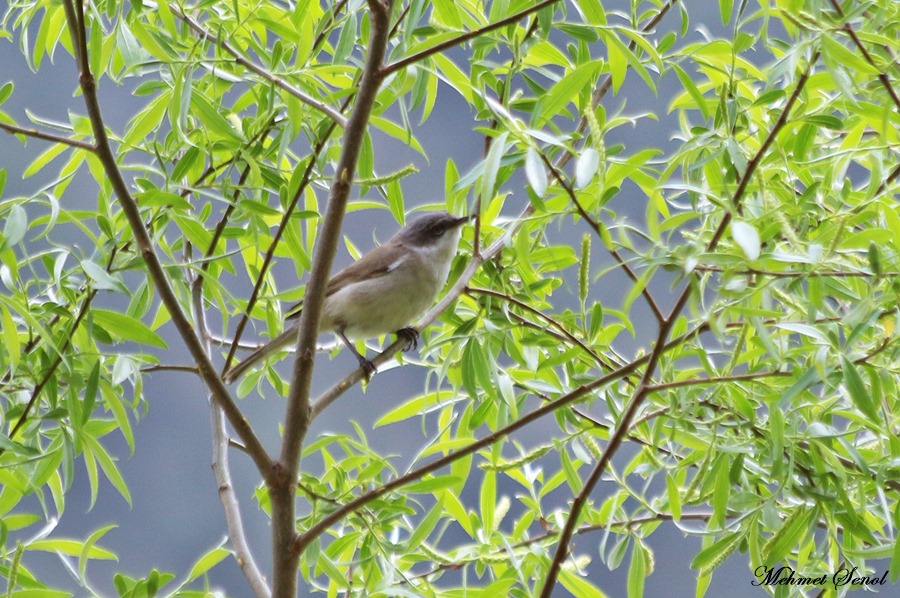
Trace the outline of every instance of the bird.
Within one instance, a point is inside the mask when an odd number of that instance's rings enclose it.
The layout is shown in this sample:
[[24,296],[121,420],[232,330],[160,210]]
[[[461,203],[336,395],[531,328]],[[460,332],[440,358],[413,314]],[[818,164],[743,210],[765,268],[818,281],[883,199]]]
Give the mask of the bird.
[[[431,306],[446,282],[461,234],[461,226],[469,220],[469,216],[457,217],[445,212],[428,212],[410,221],[385,243],[373,249],[332,277],[326,286],[325,299],[319,325],[319,332],[334,331],[357,359],[368,380],[377,368],[357,351],[351,340],[371,338],[392,332],[407,341],[405,350],[416,347],[418,332],[409,325]],[[265,359],[297,342],[299,315],[303,305],[301,301],[288,309],[287,326],[282,333],[254,351],[225,374],[225,382],[232,382]]]

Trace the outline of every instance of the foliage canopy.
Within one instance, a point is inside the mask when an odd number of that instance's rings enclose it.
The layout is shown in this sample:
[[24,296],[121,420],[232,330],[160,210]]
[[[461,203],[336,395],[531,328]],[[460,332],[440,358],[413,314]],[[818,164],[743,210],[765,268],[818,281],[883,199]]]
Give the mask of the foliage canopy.
[[[119,436],[136,452],[133,429],[156,371],[172,368],[162,328],[175,330],[194,362],[182,368],[202,378],[217,422],[215,462],[229,538],[182,571],[109,581],[122,596],[200,595],[217,581],[212,567],[232,556],[257,596],[293,596],[301,586],[330,595],[547,596],[558,584],[577,597],[609,592],[604,572],[626,562],[628,596],[640,596],[658,557],[651,533],[666,524],[703,537],[693,561],[698,596],[705,592],[717,567],[737,550],[750,571],[787,565],[809,577],[888,562],[891,583],[900,576],[900,463],[897,318],[900,265],[900,95],[900,4],[889,0],[772,0],[707,3],[649,0],[615,4],[586,0],[364,0],[272,2],[9,1],[0,29],[37,72],[49,58],[74,67],[58,87],[82,102],[65,124],[1,111],[17,90],[0,80],[0,123],[4,154],[20,142],[47,147],[20,175],[52,180],[18,196],[4,191],[10,171],[0,164],[0,329],[5,349],[0,355],[0,572],[10,596],[61,595],[30,562],[35,552],[56,552],[83,589],[93,560],[116,558],[104,545],[110,526],[76,540],[56,536],[48,523],[66,516],[67,494],[83,465],[94,501],[104,479],[128,502],[131,494],[109,444]],[[425,163],[444,182],[441,209],[478,215],[466,232],[444,299],[421,320],[428,338],[420,357],[403,361],[430,373],[422,393],[385,409],[374,431],[310,438],[309,422],[363,377],[353,371],[318,398],[309,394],[313,360],[298,359],[289,380],[270,364],[229,388],[222,380],[249,325],[269,337],[281,332],[283,301],[320,301],[348,210],[388,210],[400,224],[419,204],[403,194],[416,168],[378,169],[381,140],[392,139],[427,159],[441,141],[421,137],[422,124],[437,117],[484,135],[470,162]],[[268,453],[259,438],[280,431],[252,429],[242,414],[260,394],[287,397],[280,454]],[[366,439],[410,418],[420,418],[429,438],[406,460],[377,453]],[[241,515],[251,498],[272,516],[271,572],[255,564],[267,547],[247,545]],[[237,496],[229,482],[229,434],[256,465],[262,482],[256,497]],[[555,435],[534,446],[513,434],[537,420],[556,421]],[[305,289],[274,278],[273,261],[292,264]],[[298,356],[314,345],[315,307],[300,334]],[[105,116],[113,101],[127,101],[131,116],[118,126]],[[671,140],[644,133],[657,119],[677,130]],[[468,114],[444,112],[448,94],[464,100]],[[375,362],[384,364],[400,349],[394,342]],[[90,202],[71,197],[89,180]]]

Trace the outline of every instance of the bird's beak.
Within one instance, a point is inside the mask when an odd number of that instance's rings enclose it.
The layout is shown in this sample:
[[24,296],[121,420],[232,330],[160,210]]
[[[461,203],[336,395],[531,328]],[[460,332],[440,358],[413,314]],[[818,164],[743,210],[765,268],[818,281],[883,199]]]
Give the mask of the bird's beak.
[[474,216],[475,215],[467,215],[462,217],[458,218],[454,221],[454,227],[462,225],[466,223],[471,220]]

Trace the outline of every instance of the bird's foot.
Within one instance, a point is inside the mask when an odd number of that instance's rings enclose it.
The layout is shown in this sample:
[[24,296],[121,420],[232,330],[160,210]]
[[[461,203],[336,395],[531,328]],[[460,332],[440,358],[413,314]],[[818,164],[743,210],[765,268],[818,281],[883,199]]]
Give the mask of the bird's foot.
[[419,333],[414,327],[405,327],[395,332],[399,340],[405,340],[406,344],[402,351],[405,352],[417,348],[417,344]]
[[377,369],[373,362],[361,356],[357,355],[357,357],[360,367],[363,369],[366,382],[369,382],[371,378],[377,371]]

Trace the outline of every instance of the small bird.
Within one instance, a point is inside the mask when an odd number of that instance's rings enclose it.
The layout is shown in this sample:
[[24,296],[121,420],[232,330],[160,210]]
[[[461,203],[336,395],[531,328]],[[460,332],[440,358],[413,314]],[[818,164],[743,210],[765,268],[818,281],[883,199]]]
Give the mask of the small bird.
[[[445,212],[430,212],[408,223],[384,244],[375,248],[338,273],[328,283],[318,331],[334,331],[351,351],[365,370],[367,379],[375,372],[375,366],[356,350],[350,339],[365,339],[392,332],[407,340],[407,349],[415,347],[418,333],[410,324],[431,306],[445,283],[461,236],[461,227],[470,217],[457,217]],[[291,322],[281,334],[253,352],[225,375],[227,383],[237,379],[253,366],[297,341],[297,323]],[[288,310],[290,320],[299,316],[302,301]]]

